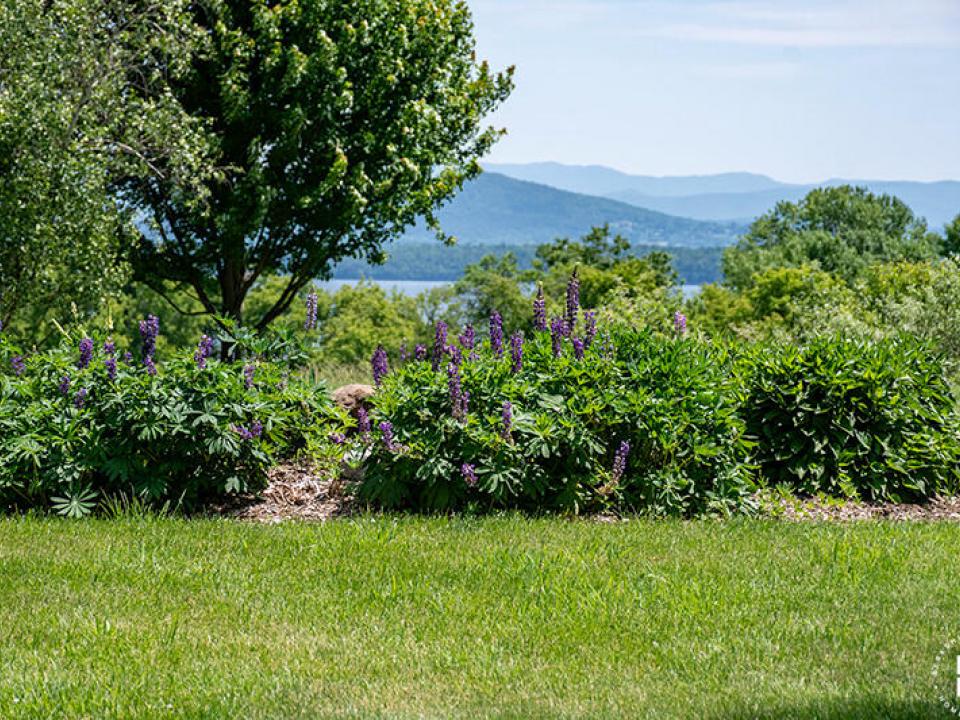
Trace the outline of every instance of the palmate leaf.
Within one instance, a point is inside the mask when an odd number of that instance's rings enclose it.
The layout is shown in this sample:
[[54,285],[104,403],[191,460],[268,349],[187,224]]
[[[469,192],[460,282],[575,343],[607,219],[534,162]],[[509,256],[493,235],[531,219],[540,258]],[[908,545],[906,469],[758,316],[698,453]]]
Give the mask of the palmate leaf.
[[59,514],[71,518],[81,518],[90,514],[95,506],[95,501],[98,494],[88,487],[83,487],[74,492],[70,493],[65,497],[51,497],[52,508]]

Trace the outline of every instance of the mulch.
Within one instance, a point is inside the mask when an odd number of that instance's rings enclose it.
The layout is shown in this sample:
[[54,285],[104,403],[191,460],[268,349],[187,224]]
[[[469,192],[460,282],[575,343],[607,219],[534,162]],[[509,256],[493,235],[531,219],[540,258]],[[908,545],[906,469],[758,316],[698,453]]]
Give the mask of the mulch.
[[[257,497],[247,496],[217,510],[220,514],[238,519],[267,523],[276,523],[289,520],[324,521],[353,514],[358,511],[358,505],[349,492],[349,482],[333,472],[302,463],[282,465],[270,470],[268,487]],[[854,501],[833,501],[821,499],[773,499],[766,497],[761,502],[762,516],[794,522],[915,521],[960,522],[960,497],[938,497],[925,504],[874,503]],[[604,515],[594,518],[600,522],[621,521],[627,518],[612,518]]]

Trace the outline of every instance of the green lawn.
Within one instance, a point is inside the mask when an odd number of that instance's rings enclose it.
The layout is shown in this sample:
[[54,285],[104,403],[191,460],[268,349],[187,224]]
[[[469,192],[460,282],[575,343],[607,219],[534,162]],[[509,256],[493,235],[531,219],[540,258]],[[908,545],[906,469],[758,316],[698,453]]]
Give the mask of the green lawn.
[[192,718],[435,717],[865,718],[948,717],[938,706],[930,672],[940,645],[960,632],[960,526],[945,524],[793,524],[770,521],[597,523],[507,518],[476,520],[384,518],[272,526],[205,520],[100,521],[0,520],[0,717],[188,717]]

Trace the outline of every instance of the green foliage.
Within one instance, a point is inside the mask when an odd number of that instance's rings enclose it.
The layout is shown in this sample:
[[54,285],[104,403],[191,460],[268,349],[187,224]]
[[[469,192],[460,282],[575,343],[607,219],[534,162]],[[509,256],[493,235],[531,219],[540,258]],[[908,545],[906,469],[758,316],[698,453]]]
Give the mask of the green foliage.
[[[122,493],[156,505],[168,502],[192,508],[209,501],[263,488],[267,468],[279,459],[302,450],[321,455],[329,451],[327,433],[341,422],[323,387],[309,385],[288,374],[288,363],[252,358],[245,362],[255,368],[254,387],[247,389],[242,363],[222,363],[211,358],[202,370],[188,353],[181,353],[158,365],[157,375],[150,375],[142,365],[119,362],[115,379],[110,378],[99,338],[91,365],[78,368],[77,337],[66,339],[60,347],[27,357],[22,375],[13,373],[11,358],[20,352],[0,336],[0,504],[4,507],[50,507],[69,516],[83,515],[112,496]],[[261,340],[258,349],[264,358],[284,354],[283,342]],[[243,438],[242,430],[253,430],[255,437]],[[245,347],[239,333],[236,348]],[[256,435],[256,424],[262,424],[262,434]]]
[[[370,446],[360,495],[385,506],[436,509],[470,507],[581,510],[611,507],[663,513],[728,512],[744,507],[751,473],[745,462],[749,447],[736,414],[736,395],[731,384],[730,359],[723,347],[643,332],[622,331],[607,342],[596,341],[578,361],[567,340],[561,357],[552,356],[550,333],[537,333],[526,343],[522,372],[512,373],[510,358],[496,359],[487,348],[462,366],[462,388],[470,394],[467,419],[453,417],[446,365],[434,372],[429,361],[410,363],[388,376],[375,398],[374,424],[390,421],[399,448],[388,448],[380,437]],[[623,440],[632,446],[623,478],[613,476],[614,457]],[[509,437],[504,431],[503,402],[512,402],[514,420]],[[475,466],[479,481],[476,488],[468,487],[462,469],[465,463]]]
[[[128,272],[124,256],[134,242],[135,231],[128,205],[114,195],[111,182],[117,173],[136,178],[152,177],[161,161],[168,177],[176,177],[190,198],[199,196],[200,161],[205,151],[197,120],[188,118],[165,93],[168,81],[184,71],[184,62],[198,40],[184,16],[185,0],[170,0],[160,3],[120,0],[5,0],[0,6],[0,288],[0,319],[7,327],[17,315],[25,329],[65,313],[74,302],[84,313],[95,310],[102,299],[117,292]],[[148,99],[128,92],[131,79],[152,93]]]
[[941,250],[941,238],[928,231],[924,221],[916,217],[901,200],[887,195],[876,196],[864,189],[842,186],[813,190],[799,203],[781,202],[773,210],[755,221],[746,235],[724,254],[723,267],[726,283],[737,289],[752,287],[756,275],[770,268],[811,266],[836,275],[851,284],[861,275],[865,267],[873,263],[902,260],[921,261],[937,257]]
[[755,459],[764,480],[772,484],[785,484],[803,493],[825,493],[877,500],[912,501],[943,492],[955,492],[960,486],[960,442],[954,400],[946,383],[941,362],[923,346],[908,338],[875,342],[822,337],[806,345],[766,346],[752,350],[744,360],[746,387],[742,413],[750,434],[756,437]]
[[960,255],[960,213],[955,219],[945,227],[944,249],[946,253],[953,255]]
[[358,0],[346,3],[317,0],[281,0],[272,4],[230,0],[192,4],[194,24],[210,42],[192,57],[190,73],[172,82],[172,96],[193,117],[204,122],[217,152],[214,162],[222,176],[206,184],[206,202],[192,204],[175,178],[131,179],[122,187],[155,225],[145,236],[138,262],[140,277],[153,283],[162,279],[191,284],[207,312],[240,319],[248,292],[265,273],[282,272],[287,282],[275,303],[248,323],[262,329],[284,312],[313,278],[328,276],[338,260],[348,257],[382,258],[382,245],[422,217],[439,233],[434,210],[481,170],[477,162],[501,135],[482,120],[504,100],[512,88],[511,71],[497,75],[476,59],[471,16],[466,3],[449,0]]

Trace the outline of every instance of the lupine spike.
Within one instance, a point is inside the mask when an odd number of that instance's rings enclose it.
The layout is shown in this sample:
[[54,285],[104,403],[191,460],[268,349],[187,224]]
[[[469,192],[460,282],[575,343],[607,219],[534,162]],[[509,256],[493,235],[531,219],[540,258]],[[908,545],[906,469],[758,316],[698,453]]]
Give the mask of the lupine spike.
[[84,369],[88,367],[92,361],[93,355],[94,343],[92,339],[87,336],[80,341],[79,348],[79,359],[77,365],[78,369]]
[[432,367],[434,371],[438,370],[443,357],[446,351],[448,335],[448,327],[446,323],[442,321],[437,321],[435,328],[435,333],[433,350]]
[[389,372],[388,357],[386,351],[382,345],[379,344],[373,355],[371,362],[373,379],[376,386],[380,386],[383,379]]
[[490,344],[493,355],[498,358],[503,357],[504,351],[503,343],[504,339],[503,330],[503,322],[502,317],[498,311],[495,310],[491,313],[489,326],[490,334]]
[[547,325],[546,303],[545,299],[542,284],[538,285],[538,291],[533,303],[534,327],[535,331],[547,331]]
[[515,332],[510,338],[512,369],[512,373],[521,373],[523,366],[524,335],[520,332]]
[[316,329],[317,325],[318,295],[314,292],[310,292],[306,297],[306,315],[304,327],[308,331]]
[[566,313],[565,317],[567,332],[568,335],[572,333],[576,327],[579,312],[580,284],[578,270],[575,268],[570,277],[568,282],[566,296]]

